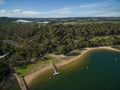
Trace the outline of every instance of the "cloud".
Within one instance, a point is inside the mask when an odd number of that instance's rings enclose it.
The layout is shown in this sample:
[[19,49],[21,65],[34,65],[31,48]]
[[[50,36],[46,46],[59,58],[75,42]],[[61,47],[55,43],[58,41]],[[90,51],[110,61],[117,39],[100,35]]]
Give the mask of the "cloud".
[[0,13],[5,13],[7,11],[3,10],[0,10]]
[[38,11],[24,10],[20,9],[8,10],[0,10],[0,16],[6,15],[5,14],[9,16],[14,16],[12,17],[17,16],[21,16],[25,17],[34,16],[54,16],[55,18],[55,15],[61,15],[59,16],[63,15],[67,15],[72,13],[72,8],[68,7],[64,7],[64,8],[49,10],[51,11],[41,11],[43,12]]
[[89,8],[90,10],[90,8],[94,9],[99,8],[106,7],[118,4],[120,4],[120,2],[116,0],[105,0],[105,1],[93,3],[86,4],[80,5],[80,8],[83,9]]
[[85,4],[80,5],[80,7],[79,7],[81,11],[81,15],[88,16],[120,16],[120,12],[119,14],[120,10],[120,5],[119,7],[120,2],[116,0],[105,0],[105,1],[93,3]]
[[14,13],[19,13],[24,11],[21,9],[14,9],[16,10],[12,10],[9,12]]
[[37,15],[40,13],[36,11],[22,11],[22,14],[26,14]]
[[100,8],[100,10],[104,11],[115,12],[120,12],[120,7],[102,7],[104,8]]
[[9,13],[14,14],[16,13],[21,14],[19,13],[24,14],[39,14],[39,12],[35,11],[29,11],[20,9],[16,9],[14,10],[7,10],[9,11],[5,10],[0,10],[1,13]]
[[74,17],[72,16],[77,17],[83,17],[87,16],[85,17],[96,16],[120,16],[120,6],[117,4],[120,4],[120,2],[116,2],[116,0],[105,0],[105,1],[94,3],[84,4],[77,6],[69,7],[57,8],[59,9],[54,9],[47,11],[37,11],[17,9],[11,10],[0,10],[0,16],[18,17]]
[[9,12],[14,13],[27,14],[36,15],[40,13],[36,11],[31,11],[19,9],[14,9],[16,10],[12,10]]
[[34,17],[40,13],[36,11],[25,10],[19,9],[15,9],[13,10],[0,10],[0,16],[14,17]]

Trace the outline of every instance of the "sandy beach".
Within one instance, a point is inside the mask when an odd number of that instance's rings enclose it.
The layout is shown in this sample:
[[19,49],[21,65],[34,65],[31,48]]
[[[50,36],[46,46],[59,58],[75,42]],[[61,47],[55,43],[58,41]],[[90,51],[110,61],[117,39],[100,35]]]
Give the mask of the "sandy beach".
[[[89,48],[85,48],[79,53],[81,54],[76,56],[69,58],[71,59],[65,60],[63,60],[55,65],[58,67],[62,67],[61,66],[67,65],[75,61],[76,60],[80,59],[83,55],[92,50],[102,49],[111,50],[115,51],[120,52],[120,50],[118,50],[108,46],[105,46],[101,47],[97,47]],[[33,80],[42,73],[49,69],[52,69],[51,64],[46,64],[46,65],[41,67],[41,66],[37,68],[37,70],[29,74],[24,77],[27,84],[29,87],[31,85]]]

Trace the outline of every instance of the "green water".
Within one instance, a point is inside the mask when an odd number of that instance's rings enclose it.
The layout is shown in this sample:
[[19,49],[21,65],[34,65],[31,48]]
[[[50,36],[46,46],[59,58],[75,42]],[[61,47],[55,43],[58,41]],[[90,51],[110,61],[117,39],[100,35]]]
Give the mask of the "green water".
[[[84,57],[79,60],[76,61],[66,66],[59,68],[59,70],[61,74],[57,76],[52,76],[52,70],[49,70],[41,75],[37,78],[34,81],[30,88],[30,90],[120,90],[120,53],[107,50],[99,50],[95,51],[91,51],[87,53]],[[52,77],[52,79],[49,79],[49,77]]]

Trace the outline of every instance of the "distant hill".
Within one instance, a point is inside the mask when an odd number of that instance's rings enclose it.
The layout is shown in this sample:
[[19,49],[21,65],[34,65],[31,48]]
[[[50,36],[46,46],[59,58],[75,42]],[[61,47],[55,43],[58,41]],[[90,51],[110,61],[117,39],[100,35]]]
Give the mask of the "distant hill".
[[0,17],[0,22],[2,22],[6,23],[11,22],[17,19],[13,18],[5,17]]
[[0,17],[0,22],[11,22],[17,20],[19,21],[17,22],[27,22],[25,21],[29,22],[27,21],[40,22],[77,22],[82,20],[83,21],[120,21],[120,17],[73,17],[59,18],[14,18],[4,17]]

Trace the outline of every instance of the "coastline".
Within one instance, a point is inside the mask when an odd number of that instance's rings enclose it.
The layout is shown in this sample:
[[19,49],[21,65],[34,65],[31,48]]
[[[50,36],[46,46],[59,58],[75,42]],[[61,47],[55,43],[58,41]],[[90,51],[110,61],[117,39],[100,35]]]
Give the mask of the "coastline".
[[[84,48],[81,52],[80,50],[80,55],[76,56],[66,60],[60,61],[62,62],[56,63],[57,68],[58,67],[61,67],[69,64],[79,59],[88,52],[92,50],[104,49],[109,50],[120,52],[120,50],[112,48],[113,47],[107,46],[103,46],[101,47],[96,47]],[[29,74],[24,77],[27,84],[29,87],[31,85],[33,80],[38,76],[47,70],[52,69],[51,64],[45,64],[42,68],[41,66],[37,68],[37,71],[35,71]]]

